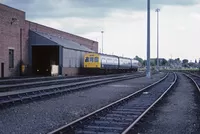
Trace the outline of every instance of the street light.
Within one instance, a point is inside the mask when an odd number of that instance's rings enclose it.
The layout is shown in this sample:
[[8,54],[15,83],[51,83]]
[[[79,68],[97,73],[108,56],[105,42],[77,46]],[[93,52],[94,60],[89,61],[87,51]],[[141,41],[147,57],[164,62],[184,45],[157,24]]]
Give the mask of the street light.
[[159,71],[159,15],[160,9],[158,8],[154,11],[157,12],[157,71]]
[[104,31],[101,31],[102,35],[102,54],[103,52],[103,35]]
[[150,0],[147,0],[147,65],[146,76],[147,78],[151,78],[150,65]]

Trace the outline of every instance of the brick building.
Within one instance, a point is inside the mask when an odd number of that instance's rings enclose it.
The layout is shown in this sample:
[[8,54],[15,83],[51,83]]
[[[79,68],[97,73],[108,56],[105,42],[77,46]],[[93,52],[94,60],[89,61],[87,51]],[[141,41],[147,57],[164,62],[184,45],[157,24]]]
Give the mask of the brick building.
[[[17,76],[21,74],[21,65],[25,65],[26,69],[26,74],[32,74],[32,57],[31,53],[32,49],[29,48],[33,47],[30,44],[30,31],[43,33],[42,37],[50,40],[46,42],[48,42],[52,41],[52,42],[56,43],[52,45],[56,45],[59,44],[54,42],[56,41],[51,40],[50,41],[51,37],[59,38],[63,38],[67,41],[63,43],[68,46],[67,42],[73,42],[69,45],[76,44],[77,44],[82,47],[87,47],[89,51],[90,50],[96,52],[98,52],[98,42],[91,40],[75,35],[62,31],[58,30],[42,25],[26,20],[25,16],[25,12],[22,11],[17,9],[12,8],[2,4],[0,4],[0,77]],[[64,61],[58,63],[60,67],[61,65],[61,69],[60,74],[68,74],[70,71],[72,75],[78,73],[78,68],[82,67],[80,66],[68,66],[64,67],[62,66]],[[87,49],[84,48],[79,51],[83,54],[83,52],[87,52]],[[68,47],[65,47],[65,49],[61,51],[64,52],[70,52],[68,51],[67,51]],[[49,37],[43,35],[49,34]],[[64,46],[61,42],[60,46]],[[77,51],[74,49],[73,47],[73,51]],[[65,55],[67,54],[63,54],[63,56]],[[48,50],[47,46],[46,47]]]

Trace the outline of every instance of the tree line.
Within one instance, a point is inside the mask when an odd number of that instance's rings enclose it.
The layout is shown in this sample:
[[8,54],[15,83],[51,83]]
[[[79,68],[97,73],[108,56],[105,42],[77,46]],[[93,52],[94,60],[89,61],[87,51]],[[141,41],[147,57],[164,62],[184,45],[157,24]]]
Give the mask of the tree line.
[[[190,60],[186,59],[183,59],[181,62],[180,58],[166,60],[165,58],[159,58],[159,66],[168,66],[172,64],[180,64],[184,67],[189,67],[197,65],[197,61],[196,59],[194,63],[188,61]],[[140,57],[139,56],[135,56],[135,57],[134,59],[139,61],[142,66],[146,66],[146,60],[144,60]],[[150,60],[150,65],[152,66],[156,66],[157,64],[157,58],[153,58],[151,59]],[[198,63],[200,63],[199,61]]]

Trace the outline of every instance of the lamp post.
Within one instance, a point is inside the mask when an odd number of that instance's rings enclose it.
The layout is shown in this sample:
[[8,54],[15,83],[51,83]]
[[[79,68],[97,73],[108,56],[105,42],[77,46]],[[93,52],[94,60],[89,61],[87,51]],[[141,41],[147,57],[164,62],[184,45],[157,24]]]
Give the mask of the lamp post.
[[150,0],[147,0],[147,62],[146,66],[147,64],[146,76],[147,78],[151,78],[150,65]]
[[157,71],[159,71],[159,15],[160,9],[158,8],[154,11],[157,12]]
[[104,31],[101,31],[102,35],[102,54],[103,52],[103,35]]

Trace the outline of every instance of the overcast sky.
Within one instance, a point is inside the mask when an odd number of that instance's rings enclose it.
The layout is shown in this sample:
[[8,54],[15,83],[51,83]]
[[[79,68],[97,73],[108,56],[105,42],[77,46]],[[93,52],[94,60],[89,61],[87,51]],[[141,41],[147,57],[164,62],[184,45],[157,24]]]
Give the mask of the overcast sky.
[[[121,56],[132,57],[138,56],[146,59],[146,21],[147,23],[146,14],[146,0],[74,0],[0,0],[5,4],[22,10],[26,12],[26,19],[61,30],[95,40],[99,42],[99,47],[101,50],[102,43],[101,30],[104,31],[103,51],[108,54],[113,54]],[[200,0],[151,0],[151,58],[156,58],[156,15],[155,8],[161,8],[160,15],[160,57],[168,59],[171,58],[179,58],[183,59],[186,58],[193,61],[200,58]]]

